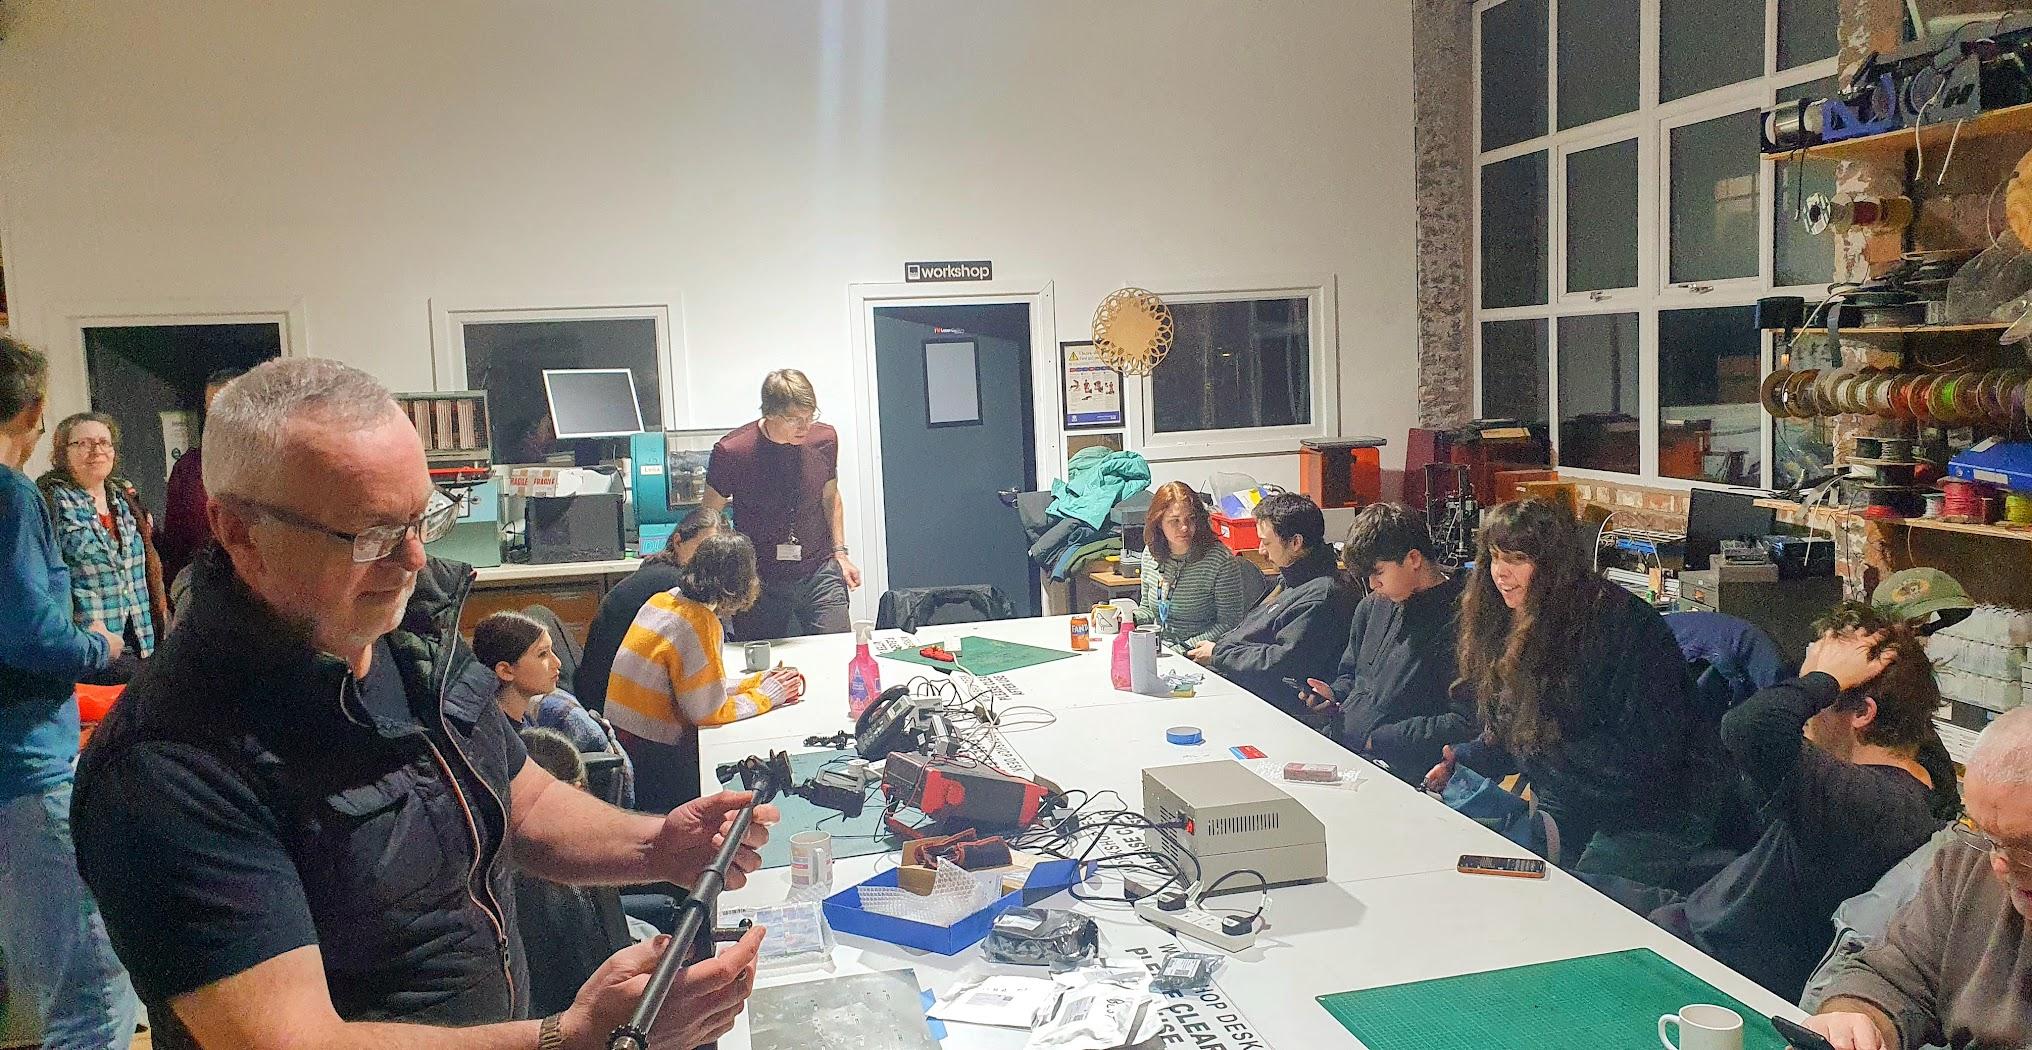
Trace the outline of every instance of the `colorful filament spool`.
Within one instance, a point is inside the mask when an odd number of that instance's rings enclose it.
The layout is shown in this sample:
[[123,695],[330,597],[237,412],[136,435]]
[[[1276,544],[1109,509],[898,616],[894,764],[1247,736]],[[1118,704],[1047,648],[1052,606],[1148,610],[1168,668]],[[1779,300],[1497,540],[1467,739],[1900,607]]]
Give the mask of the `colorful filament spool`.
[[2022,526],[2032,525],[2032,494],[2017,492],[2008,492],[2004,498],[2004,520],[2007,524]]

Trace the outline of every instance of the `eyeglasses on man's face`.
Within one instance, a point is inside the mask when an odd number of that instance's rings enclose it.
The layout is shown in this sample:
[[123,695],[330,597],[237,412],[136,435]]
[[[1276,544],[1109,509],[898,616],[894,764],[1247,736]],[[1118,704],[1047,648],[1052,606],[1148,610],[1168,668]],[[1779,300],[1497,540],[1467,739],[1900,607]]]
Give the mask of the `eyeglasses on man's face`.
[[351,533],[333,529],[287,509],[241,497],[227,497],[227,502],[238,504],[261,515],[298,529],[319,534],[351,545],[352,562],[359,564],[380,561],[396,553],[413,530],[426,545],[444,537],[456,521],[461,504],[459,500],[440,490],[434,489],[423,513],[407,523],[375,526]]
[[2032,851],[2004,845],[1982,831],[1968,817],[1963,817],[1950,827],[1956,840],[1963,845],[1981,851],[1998,860],[2015,873],[2023,875],[2032,875]]
[[807,429],[821,420],[821,412],[815,409],[807,413],[790,413],[774,415],[770,417],[783,426],[795,430]]

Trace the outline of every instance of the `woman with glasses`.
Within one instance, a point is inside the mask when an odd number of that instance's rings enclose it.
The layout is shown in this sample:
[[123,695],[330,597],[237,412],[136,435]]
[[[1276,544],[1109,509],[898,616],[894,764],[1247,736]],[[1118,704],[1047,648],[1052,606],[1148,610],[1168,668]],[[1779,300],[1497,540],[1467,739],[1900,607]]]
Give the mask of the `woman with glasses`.
[[154,649],[158,627],[167,623],[166,591],[153,539],[153,523],[131,483],[115,474],[119,429],[114,418],[97,412],[75,414],[61,421],[55,430],[51,469],[37,480],[48,506],[71,577],[74,614],[82,623],[98,622],[125,641],[123,657],[86,681],[95,684],[125,684]]

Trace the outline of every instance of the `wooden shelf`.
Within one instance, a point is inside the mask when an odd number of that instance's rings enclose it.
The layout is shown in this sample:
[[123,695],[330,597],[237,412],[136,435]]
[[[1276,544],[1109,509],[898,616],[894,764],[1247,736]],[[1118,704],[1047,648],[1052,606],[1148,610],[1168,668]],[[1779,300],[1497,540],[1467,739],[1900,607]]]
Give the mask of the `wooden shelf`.
[[1780,520],[1793,525],[1806,524],[1813,528],[1826,528],[1853,520],[1871,524],[1964,534],[1988,538],[2032,543],[2032,528],[2016,528],[1997,525],[1966,524],[1923,518],[1892,519],[1888,520],[1866,519],[1861,515],[1847,509],[1815,507],[1808,522],[1800,522],[1800,505],[1786,500],[1765,499],[1757,501],[1757,505],[1780,511]]
[[[1950,139],[1956,138],[1956,122],[1924,125],[1916,131],[1910,128],[1814,146],[1802,151],[1765,155],[1778,162],[1787,162],[1803,154],[1808,159],[1843,161],[1849,160],[1894,158],[1914,148],[1916,142],[1928,150],[1946,146]],[[1961,122],[1958,142],[1994,136],[2032,132],[2032,103],[1990,111]]]
[[[1845,327],[1840,330],[1842,335],[1916,335],[1998,333],[2010,327],[2009,323],[1999,322],[1906,326],[1863,326]],[[1829,329],[1822,327],[1796,329],[1796,333],[1826,335]]]

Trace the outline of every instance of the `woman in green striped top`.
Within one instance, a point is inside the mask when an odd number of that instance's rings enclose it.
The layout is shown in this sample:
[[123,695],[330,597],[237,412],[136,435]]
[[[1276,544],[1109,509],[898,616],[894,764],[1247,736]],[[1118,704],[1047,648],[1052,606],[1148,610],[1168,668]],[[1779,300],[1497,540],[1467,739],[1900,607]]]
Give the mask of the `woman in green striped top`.
[[1187,648],[1218,637],[1236,625],[1263,594],[1263,574],[1250,563],[1231,554],[1213,535],[1208,511],[1188,485],[1172,481],[1160,487],[1152,498],[1146,520],[1147,550],[1144,554],[1138,607],[1133,614],[1136,624],[1157,624],[1165,641]]

